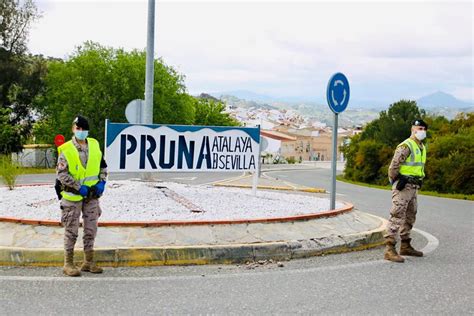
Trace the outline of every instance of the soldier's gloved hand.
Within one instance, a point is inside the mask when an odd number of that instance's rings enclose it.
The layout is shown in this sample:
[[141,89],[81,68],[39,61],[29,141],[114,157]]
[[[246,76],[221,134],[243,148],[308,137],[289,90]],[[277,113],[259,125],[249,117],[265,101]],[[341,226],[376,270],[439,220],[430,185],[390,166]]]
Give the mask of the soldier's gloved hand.
[[99,196],[101,196],[103,193],[105,189],[106,181],[101,181],[99,182],[95,185],[96,189],[96,194]]
[[80,189],[79,190],[80,195],[84,197],[88,197],[87,196],[89,192],[89,187],[85,185],[81,185]]
[[61,182],[60,183],[59,179],[56,179],[55,183],[55,187],[54,187],[59,201],[60,200],[62,199],[61,191],[62,193],[63,189]]

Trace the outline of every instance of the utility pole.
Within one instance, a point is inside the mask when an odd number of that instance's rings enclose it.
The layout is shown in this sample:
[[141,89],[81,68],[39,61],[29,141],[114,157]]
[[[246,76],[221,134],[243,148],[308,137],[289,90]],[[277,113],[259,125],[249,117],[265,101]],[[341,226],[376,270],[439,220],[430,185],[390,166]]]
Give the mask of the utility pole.
[[142,122],[140,123],[149,124],[153,124],[153,97],[154,75],[154,46],[155,12],[155,0],[148,0],[148,10],[147,33],[147,39],[146,62],[146,69],[145,92],[145,104],[143,109]]
[[[145,92],[145,101],[142,105],[141,110],[141,124],[153,124],[153,98],[154,76],[154,46],[155,12],[155,0],[148,0],[148,8],[147,31],[146,65]],[[150,173],[144,172],[139,175],[143,181],[151,181],[152,177]]]

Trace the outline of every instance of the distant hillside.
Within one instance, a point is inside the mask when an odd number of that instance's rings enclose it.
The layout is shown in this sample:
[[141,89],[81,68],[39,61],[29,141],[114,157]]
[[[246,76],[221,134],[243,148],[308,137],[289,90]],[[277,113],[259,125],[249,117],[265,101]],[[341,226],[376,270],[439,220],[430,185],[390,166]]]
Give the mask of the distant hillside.
[[[285,108],[289,106],[303,104],[313,104],[327,106],[327,102],[325,98],[321,96],[316,96],[312,97],[306,96],[275,96],[256,93],[248,90],[234,90],[236,91],[216,92],[211,95],[220,99],[227,98],[230,96],[235,97],[241,100],[252,101],[258,103],[262,103],[280,108]],[[366,110],[375,110],[379,111],[386,108],[390,102],[383,102],[370,99],[351,99],[348,106],[352,109],[357,110],[361,109]]]
[[254,107],[252,108],[261,109],[259,108],[268,109],[278,109],[277,107],[260,101],[262,103],[256,102],[258,101],[243,99],[233,95],[222,95],[218,98],[223,101],[228,105],[247,109]]
[[[280,101],[278,102],[270,102],[266,103],[246,100],[232,95],[223,95],[219,98],[226,103],[228,107],[236,108],[249,109],[251,108],[259,110],[278,110],[284,112],[288,110],[295,111],[307,119],[314,120],[331,125],[333,121],[333,114],[327,105],[314,102],[288,103]],[[341,127],[350,127],[363,125],[378,117],[378,111],[359,109],[348,109],[340,116],[339,123]]]
[[442,108],[446,107],[451,108],[468,108],[474,106],[472,103],[466,102],[458,99],[452,95],[441,91],[439,91],[434,93],[424,96],[417,100],[417,103],[419,107],[427,109],[430,108]]
[[[261,95],[248,91],[236,91],[237,95],[231,94],[212,94],[216,97],[225,102],[228,106],[233,108],[278,110],[282,111],[287,110],[293,110],[308,119],[313,119],[331,125],[333,120],[333,114],[329,109],[325,102],[291,102],[279,100],[268,96]],[[418,106],[424,109],[430,114],[440,115],[452,120],[459,112],[474,112],[474,105],[458,99],[451,95],[443,92],[437,92],[420,98],[417,102]],[[370,102],[361,102],[361,104],[366,104],[366,106],[349,106],[345,112],[340,116],[339,121],[342,127],[362,126],[378,117],[380,110],[386,110],[389,104],[379,107],[373,106],[369,106]],[[256,99],[264,99],[268,101],[259,101]]]
[[314,102],[325,103],[322,99],[318,98],[303,96],[273,96],[256,93],[252,91],[244,90],[237,90],[233,91],[230,91],[213,93],[212,95],[219,98],[223,96],[233,96],[244,100],[270,104],[277,103],[291,103],[291,104],[295,103]]
[[239,99],[258,102],[271,102],[276,101],[276,99],[270,96],[265,95],[246,90],[237,90],[233,91],[229,91],[225,92],[213,93],[212,95],[218,98],[222,98],[224,96],[233,96],[238,98]]

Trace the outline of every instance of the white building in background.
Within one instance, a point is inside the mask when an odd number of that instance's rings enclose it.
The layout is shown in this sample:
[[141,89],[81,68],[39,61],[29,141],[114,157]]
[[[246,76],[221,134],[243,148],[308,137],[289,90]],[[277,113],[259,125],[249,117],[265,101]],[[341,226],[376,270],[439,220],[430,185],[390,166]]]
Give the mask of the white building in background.
[[297,139],[294,137],[277,131],[261,129],[260,136],[261,134],[261,156],[263,157],[265,163],[272,163],[275,158],[281,157],[281,151],[282,141],[294,141]]

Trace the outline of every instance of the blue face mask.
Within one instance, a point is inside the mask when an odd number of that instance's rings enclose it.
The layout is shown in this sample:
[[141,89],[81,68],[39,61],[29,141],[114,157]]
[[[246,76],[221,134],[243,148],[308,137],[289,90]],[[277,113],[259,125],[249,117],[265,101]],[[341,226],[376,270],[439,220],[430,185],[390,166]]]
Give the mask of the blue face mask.
[[88,135],[88,131],[82,131],[76,130],[74,134],[75,134],[75,137],[79,140],[84,140],[86,139]]

